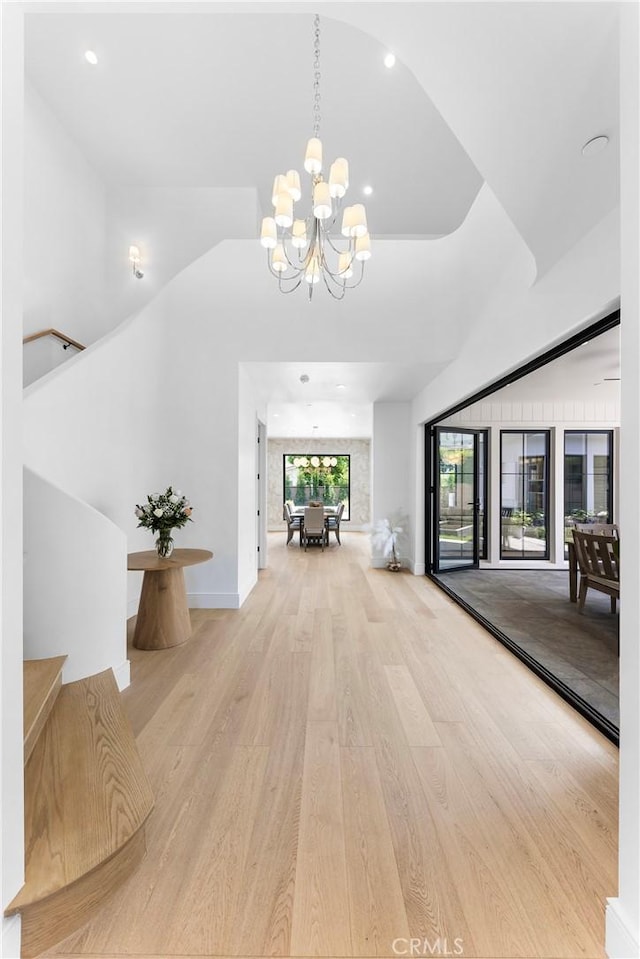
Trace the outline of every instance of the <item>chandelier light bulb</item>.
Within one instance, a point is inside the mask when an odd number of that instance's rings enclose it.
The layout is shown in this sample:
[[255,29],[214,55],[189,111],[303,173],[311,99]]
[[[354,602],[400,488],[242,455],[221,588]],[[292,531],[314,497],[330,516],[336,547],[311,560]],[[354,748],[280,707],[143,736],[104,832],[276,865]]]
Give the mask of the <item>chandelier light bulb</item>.
[[310,461],[312,466],[317,469],[320,465],[320,461],[319,457],[315,456],[313,456]]
[[352,207],[353,215],[353,222],[351,226],[351,236],[358,237],[362,237],[368,232],[367,228],[366,213],[365,208],[363,204],[356,204]]
[[365,233],[365,234],[356,238],[355,251],[355,258],[359,261],[363,262],[367,260],[371,257],[371,242],[369,233]]
[[320,220],[328,219],[332,213],[332,208],[329,184],[323,181],[319,181],[314,188],[314,204],[313,211],[316,218]]
[[344,158],[337,158],[331,166],[330,171],[329,181],[331,196],[335,198],[343,198],[348,188],[348,161]]
[[308,140],[305,156],[304,165],[305,170],[312,175],[316,175],[320,173],[322,168],[322,145],[320,139],[315,136]]
[[262,219],[261,237],[260,242],[263,247],[267,249],[274,249],[277,245],[277,227],[275,221],[272,217],[266,217]]
[[285,228],[291,227],[293,220],[293,200],[288,192],[282,193],[278,196],[275,208],[275,221],[278,226]]
[[280,174],[274,178],[274,182],[272,194],[272,202],[275,207],[280,196],[284,194],[289,196],[289,190],[287,182],[287,179],[284,175]]
[[293,246],[299,249],[303,249],[307,244],[306,221],[301,219],[296,219],[293,224],[292,235],[292,239],[291,241]]
[[296,170],[289,170],[286,175],[286,182],[288,190],[294,202],[300,201],[301,196],[301,191],[300,176]]
[[282,243],[278,243],[272,255],[271,265],[274,271],[278,273],[286,272],[287,267],[287,262],[285,252]]
[[342,235],[349,238],[352,234],[352,228],[355,221],[354,212],[354,207],[352,206],[344,207],[341,231]]

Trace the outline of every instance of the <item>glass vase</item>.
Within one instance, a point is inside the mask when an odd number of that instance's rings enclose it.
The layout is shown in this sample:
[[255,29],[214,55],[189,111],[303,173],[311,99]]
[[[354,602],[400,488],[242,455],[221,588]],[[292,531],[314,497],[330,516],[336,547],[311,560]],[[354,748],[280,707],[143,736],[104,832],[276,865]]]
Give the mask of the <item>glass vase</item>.
[[170,556],[174,547],[174,542],[171,536],[171,530],[160,530],[158,533],[158,537],[156,540],[156,549],[159,556],[163,558],[166,558]]

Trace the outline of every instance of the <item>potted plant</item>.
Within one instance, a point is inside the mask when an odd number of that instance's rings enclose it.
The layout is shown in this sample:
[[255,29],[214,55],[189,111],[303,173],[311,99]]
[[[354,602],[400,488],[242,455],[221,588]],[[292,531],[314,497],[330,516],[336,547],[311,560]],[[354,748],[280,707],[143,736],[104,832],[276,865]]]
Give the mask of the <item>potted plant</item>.
[[398,547],[398,541],[400,536],[403,532],[403,527],[388,518],[385,518],[376,522],[372,534],[372,544],[376,550],[380,551],[387,561],[386,566],[389,571],[398,571],[402,568],[399,556]]

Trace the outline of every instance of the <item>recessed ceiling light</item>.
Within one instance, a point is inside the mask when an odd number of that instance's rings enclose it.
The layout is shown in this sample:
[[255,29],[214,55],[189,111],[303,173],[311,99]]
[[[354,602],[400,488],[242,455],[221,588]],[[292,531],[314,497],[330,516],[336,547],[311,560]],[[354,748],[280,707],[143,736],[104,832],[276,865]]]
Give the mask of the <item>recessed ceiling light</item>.
[[273,418],[279,418],[279,414],[275,413],[273,414]]
[[369,185],[365,185],[363,188],[363,194],[367,196],[368,196],[372,195],[373,191],[373,187]]
[[393,68],[396,62],[396,57],[392,52],[388,52],[384,58],[384,65],[389,69]]
[[98,61],[98,58],[95,52],[91,50],[87,50],[84,55],[87,62],[93,65],[97,65]]
[[311,408],[312,406],[312,404],[310,403],[308,403],[306,404],[308,408]]
[[346,388],[345,384],[337,384],[336,387],[338,389],[344,389]]
[[609,142],[609,138],[605,135],[599,135],[592,138],[585,143],[582,148],[582,155],[586,157],[591,157],[603,151]]

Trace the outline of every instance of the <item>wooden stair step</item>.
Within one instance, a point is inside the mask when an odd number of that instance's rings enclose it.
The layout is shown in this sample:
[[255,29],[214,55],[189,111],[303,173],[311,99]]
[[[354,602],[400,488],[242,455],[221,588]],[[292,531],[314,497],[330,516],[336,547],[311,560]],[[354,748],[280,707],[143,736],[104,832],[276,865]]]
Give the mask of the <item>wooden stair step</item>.
[[66,656],[59,656],[51,658],[38,660],[25,660],[23,666],[23,718],[24,764],[26,764],[55,702],[61,686],[62,671]]
[[22,956],[36,956],[88,920],[90,913],[136,866],[145,853],[144,824],[153,806],[153,797],[111,669],[97,675],[62,686],[25,769],[25,883],[4,914],[22,913]]

